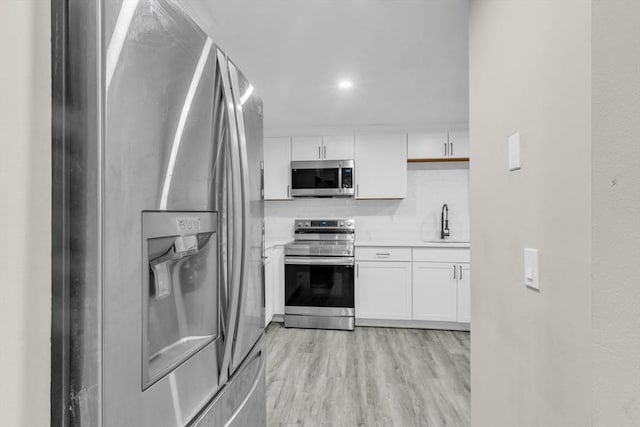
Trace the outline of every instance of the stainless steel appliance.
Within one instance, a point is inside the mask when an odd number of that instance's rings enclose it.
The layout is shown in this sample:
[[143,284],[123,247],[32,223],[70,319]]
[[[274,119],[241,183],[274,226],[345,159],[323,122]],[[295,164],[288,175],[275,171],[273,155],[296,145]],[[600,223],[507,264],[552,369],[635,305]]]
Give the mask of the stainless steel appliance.
[[291,182],[292,188],[291,195],[294,197],[354,197],[354,160],[348,160],[334,161],[326,160],[318,161],[295,161],[290,163],[291,167]]
[[262,161],[262,101],[234,63],[192,19],[177,0],[53,0],[54,35],[54,236],[52,377],[52,426],[258,426],[266,424],[265,392]]
[[285,246],[285,327],[353,330],[355,325],[354,290],[354,253],[355,225],[353,219],[326,219],[322,220],[298,219],[295,223],[295,237],[293,242]]

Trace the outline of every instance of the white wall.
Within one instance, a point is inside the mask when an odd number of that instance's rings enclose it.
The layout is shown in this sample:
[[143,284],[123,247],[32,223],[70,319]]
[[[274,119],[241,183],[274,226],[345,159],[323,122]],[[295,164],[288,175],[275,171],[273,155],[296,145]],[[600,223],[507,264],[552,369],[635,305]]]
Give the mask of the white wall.
[[407,198],[402,200],[309,199],[298,199],[290,201],[276,201],[266,202],[265,207],[266,236],[267,242],[287,240],[293,238],[293,221],[297,218],[356,218],[356,238],[360,241],[402,241],[413,242],[425,239],[439,238],[441,208],[443,203],[447,203],[449,207],[451,237],[455,239],[469,239],[469,206],[468,197],[469,171],[466,164],[450,163],[446,164],[408,164],[408,177]]
[[636,0],[598,0],[593,2],[593,195],[593,249],[592,260],[593,276],[594,426],[608,426],[623,427],[640,425],[640,280],[640,152],[640,3]]
[[[528,1],[474,0],[470,9],[470,53],[471,211],[473,288],[472,293],[472,312],[473,324],[471,362],[472,418],[474,427],[511,427],[515,426],[582,427],[591,425],[591,264],[591,2],[579,0]],[[529,290],[523,285],[523,250],[526,246],[540,249],[540,292]],[[507,138],[517,130],[523,133],[523,169],[515,172],[507,171]]]
[[3,369],[0,384],[0,426],[49,426],[51,272],[50,267],[51,248],[50,203],[51,184],[50,127],[50,2],[45,0],[6,1],[0,1],[0,56],[3,64],[0,68],[0,151],[0,270],[2,274],[0,281],[1,294],[0,299],[0,365]]

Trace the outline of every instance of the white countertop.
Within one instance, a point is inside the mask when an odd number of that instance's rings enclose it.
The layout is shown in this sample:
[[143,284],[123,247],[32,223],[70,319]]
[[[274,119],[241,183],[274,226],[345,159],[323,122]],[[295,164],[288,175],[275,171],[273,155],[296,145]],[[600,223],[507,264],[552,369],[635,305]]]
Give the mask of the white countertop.
[[282,238],[284,239],[272,239],[265,241],[265,250],[268,249],[278,246],[282,246],[285,245],[293,240],[294,239],[288,238],[286,239]]
[[414,241],[360,241],[356,240],[355,245],[362,247],[405,247],[428,248],[470,248],[470,242],[453,241],[445,242],[436,242]]

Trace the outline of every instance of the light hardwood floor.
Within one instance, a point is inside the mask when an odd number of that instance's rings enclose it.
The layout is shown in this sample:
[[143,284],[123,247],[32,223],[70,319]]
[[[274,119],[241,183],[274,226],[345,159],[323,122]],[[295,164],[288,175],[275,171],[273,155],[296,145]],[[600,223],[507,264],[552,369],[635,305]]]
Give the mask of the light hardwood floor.
[[339,427],[362,426],[434,427],[470,425],[470,400],[469,333],[431,330],[359,327],[353,332],[318,330],[286,329],[279,324],[272,324],[267,331],[267,406],[268,426],[316,426]]

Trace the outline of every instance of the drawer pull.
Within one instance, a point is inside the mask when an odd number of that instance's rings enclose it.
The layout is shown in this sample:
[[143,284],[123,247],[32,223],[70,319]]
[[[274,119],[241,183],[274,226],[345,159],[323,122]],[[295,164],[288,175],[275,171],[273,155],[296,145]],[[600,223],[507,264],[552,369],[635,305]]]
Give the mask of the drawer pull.
[[376,256],[391,256],[391,254],[389,253],[376,253]]

